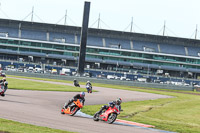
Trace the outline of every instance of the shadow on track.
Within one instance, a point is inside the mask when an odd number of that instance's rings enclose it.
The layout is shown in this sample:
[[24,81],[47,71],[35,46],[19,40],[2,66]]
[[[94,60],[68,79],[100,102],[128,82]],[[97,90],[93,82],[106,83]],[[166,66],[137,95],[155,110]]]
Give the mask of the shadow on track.
[[9,100],[1,99],[0,100],[1,101],[9,102],[16,103],[28,104],[30,103],[21,102]]

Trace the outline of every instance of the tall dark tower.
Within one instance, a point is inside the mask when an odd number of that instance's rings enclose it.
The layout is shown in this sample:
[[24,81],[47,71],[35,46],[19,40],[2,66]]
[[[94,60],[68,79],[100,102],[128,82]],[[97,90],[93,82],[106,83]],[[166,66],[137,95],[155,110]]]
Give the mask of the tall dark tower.
[[81,76],[84,72],[85,60],[86,51],[87,37],[88,28],[89,18],[90,6],[90,2],[85,2],[84,8],[83,19],[81,33],[81,41],[80,48],[79,57],[78,68],[78,72]]

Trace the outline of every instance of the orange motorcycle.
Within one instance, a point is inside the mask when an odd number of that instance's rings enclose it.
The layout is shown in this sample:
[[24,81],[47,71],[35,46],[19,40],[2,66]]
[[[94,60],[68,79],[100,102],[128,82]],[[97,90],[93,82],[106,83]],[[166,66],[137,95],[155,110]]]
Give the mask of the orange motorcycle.
[[61,113],[62,114],[69,114],[71,116],[75,115],[77,111],[81,109],[82,107],[83,109],[83,103],[81,99],[76,99],[78,100],[74,101],[69,105],[68,106],[66,109],[62,108]]

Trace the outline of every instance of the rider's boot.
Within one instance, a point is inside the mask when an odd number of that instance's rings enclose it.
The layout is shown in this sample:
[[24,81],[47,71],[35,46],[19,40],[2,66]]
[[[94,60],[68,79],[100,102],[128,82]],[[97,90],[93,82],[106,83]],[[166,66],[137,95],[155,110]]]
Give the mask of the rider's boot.
[[68,104],[66,102],[65,105],[64,104],[63,109],[67,109],[68,108]]

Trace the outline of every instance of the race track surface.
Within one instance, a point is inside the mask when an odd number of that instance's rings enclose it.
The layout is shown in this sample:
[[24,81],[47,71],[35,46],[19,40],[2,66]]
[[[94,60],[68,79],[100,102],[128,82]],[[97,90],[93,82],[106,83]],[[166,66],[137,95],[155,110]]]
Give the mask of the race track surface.
[[[60,111],[64,103],[78,93],[76,92],[62,92],[40,91],[16,90],[10,90],[8,89],[5,97],[0,97],[0,117],[3,118],[30,124],[47,127],[64,130],[76,132],[87,133],[105,133],[105,131],[111,133],[123,133],[121,132],[128,133],[156,133],[161,131],[154,130],[150,130],[143,128],[132,127],[123,125],[112,124],[108,124],[102,121],[98,122],[93,121],[92,119],[86,118],[81,117],[77,115],[72,117],[67,115],[61,115]],[[108,103],[110,101],[114,100],[118,97],[122,98],[124,102],[128,101],[156,99],[161,98],[171,98],[169,96],[147,93],[132,91],[113,89],[109,88],[97,87],[93,87],[94,89],[100,91],[90,94],[86,94],[86,100],[85,105],[104,104]],[[46,82],[55,84],[73,85],[71,84],[64,83],[45,81],[39,81],[42,82]]]

